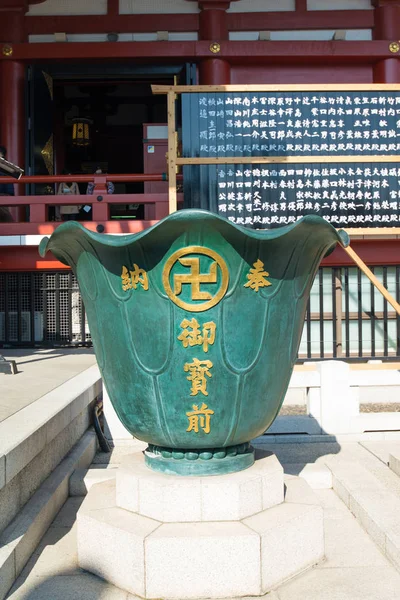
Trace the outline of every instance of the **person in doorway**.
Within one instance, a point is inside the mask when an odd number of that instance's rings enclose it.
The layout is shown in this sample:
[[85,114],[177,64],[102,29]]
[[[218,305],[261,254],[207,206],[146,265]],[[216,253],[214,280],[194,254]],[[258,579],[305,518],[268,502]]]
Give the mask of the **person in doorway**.
[[[57,220],[77,220],[81,206],[77,205],[61,205],[60,207],[56,207],[56,212]],[[80,193],[79,188],[76,182],[67,183],[63,182],[57,186],[56,193],[58,195],[79,195]],[[71,175],[71,173],[66,170],[63,170],[63,175]]]
[[[93,195],[95,186],[94,182],[89,182],[87,188],[86,194],[89,195]],[[107,193],[109,194],[113,194],[115,189],[114,184],[111,182],[107,182]],[[102,174],[102,169],[98,166],[95,171],[95,174]]]
[[[0,222],[13,222],[13,219],[8,208],[0,205]],[[0,196],[14,196],[14,188],[13,184],[0,184]],[[4,146],[0,146],[0,157],[6,159],[7,150]]]

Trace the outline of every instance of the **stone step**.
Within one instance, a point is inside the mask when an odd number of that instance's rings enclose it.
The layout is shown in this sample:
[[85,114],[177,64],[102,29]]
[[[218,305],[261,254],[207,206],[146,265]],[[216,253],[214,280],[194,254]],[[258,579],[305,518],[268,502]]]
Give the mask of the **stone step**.
[[332,473],[333,489],[353,514],[380,549],[399,571],[400,569],[400,495],[393,479],[394,475],[383,463],[374,457],[375,464],[366,462],[362,464],[358,461],[347,460],[340,457],[331,457],[327,463]]
[[9,590],[31,556],[56,515],[68,498],[70,476],[77,467],[81,468],[89,466],[96,452],[97,442],[96,435],[92,432],[87,432],[75,446],[67,456],[44,482],[20,511],[16,517],[4,530],[0,535],[0,600],[5,598]]
[[115,478],[116,476],[117,465],[103,465],[99,464],[93,468],[85,469],[76,469],[71,476],[69,482],[69,495],[72,497],[76,497],[85,496],[93,485]]
[[389,466],[391,470],[399,476],[400,476],[400,450],[396,450],[389,454]]
[[287,464],[283,464],[284,474],[297,476],[306,481],[312,489],[332,489],[332,472],[327,466],[321,463],[291,463]]

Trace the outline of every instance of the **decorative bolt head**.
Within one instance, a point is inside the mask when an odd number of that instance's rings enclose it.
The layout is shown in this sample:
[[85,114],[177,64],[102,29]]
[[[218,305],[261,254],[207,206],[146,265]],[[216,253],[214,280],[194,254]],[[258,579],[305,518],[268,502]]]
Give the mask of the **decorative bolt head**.
[[398,42],[392,42],[391,44],[390,42],[389,48],[390,52],[394,53],[398,53],[400,49],[400,43]]
[[3,46],[2,50],[2,54],[7,57],[12,56],[13,52],[13,47],[8,44],[7,44]]
[[214,43],[211,43],[209,48],[212,53],[216,54],[220,52],[221,48],[220,44],[216,42],[212,42]]

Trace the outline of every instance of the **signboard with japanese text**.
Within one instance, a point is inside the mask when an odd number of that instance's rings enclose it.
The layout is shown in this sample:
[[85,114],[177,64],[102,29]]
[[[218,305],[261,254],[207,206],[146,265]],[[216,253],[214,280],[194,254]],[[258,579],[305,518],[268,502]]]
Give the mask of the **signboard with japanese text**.
[[[189,206],[206,208],[226,217],[232,222],[257,228],[268,228],[289,224],[307,214],[317,214],[337,227],[396,227],[400,217],[398,191],[400,187],[400,164],[392,161],[400,152],[400,94],[396,91],[372,89],[367,91],[321,91],[203,92],[182,94],[182,126],[183,156],[216,159],[251,157],[255,161],[250,163],[192,165],[184,167],[185,194]],[[257,164],[257,157],[275,162]]]

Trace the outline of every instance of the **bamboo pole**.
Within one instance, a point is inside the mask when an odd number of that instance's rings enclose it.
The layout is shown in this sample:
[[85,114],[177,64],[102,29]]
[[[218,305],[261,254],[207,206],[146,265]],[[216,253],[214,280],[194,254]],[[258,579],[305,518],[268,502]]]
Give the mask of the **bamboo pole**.
[[167,98],[168,118],[168,175],[169,197],[169,214],[177,211],[177,189],[176,184],[177,162],[176,164],[177,156],[177,145],[175,125],[176,116],[175,113],[175,101],[176,97],[174,92],[168,92]]
[[356,264],[360,269],[368,278],[400,316],[400,306],[397,302],[375,276],[372,272],[353,249],[349,246],[346,248],[344,248],[345,251]]

